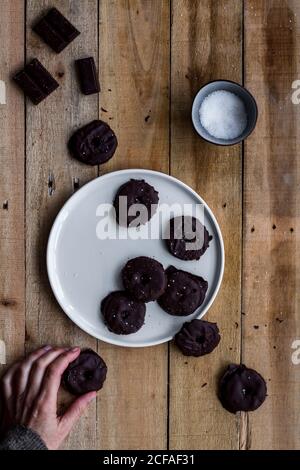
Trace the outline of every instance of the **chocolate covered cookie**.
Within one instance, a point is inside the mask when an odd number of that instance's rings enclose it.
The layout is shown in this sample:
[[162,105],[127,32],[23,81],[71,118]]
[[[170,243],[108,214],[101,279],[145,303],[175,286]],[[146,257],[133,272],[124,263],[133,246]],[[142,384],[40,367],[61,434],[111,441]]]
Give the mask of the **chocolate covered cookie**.
[[189,260],[199,260],[200,258],[205,252],[209,246],[209,243],[212,239],[207,230],[201,223],[199,220],[191,216],[178,216],[170,220],[169,237],[166,241],[169,250],[171,254],[180,259],[188,261]]
[[267,390],[266,383],[262,376],[257,371],[248,368],[244,365],[231,364],[228,367],[220,381],[219,388],[219,398],[224,408],[230,412],[235,413],[238,411],[253,411],[260,407],[266,398]]
[[145,302],[157,300],[164,292],[167,284],[167,280],[164,269],[161,263],[149,257],[141,256],[128,261],[122,271],[122,278],[125,289],[136,299]]
[[203,303],[208,287],[208,283],[203,278],[182,270],[179,270],[172,266],[171,266],[166,270],[167,280],[167,286],[164,293],[158,300],[159,305],[169,314],[174,315],[185,316],[191,314]]
[[122,335],[135,333],[143,326],[146,312],[146,307],[144,303],[133,298],[129,293],[122,291],[116,291],[109,294],[101,303],[101,309],[106,325],[111,332]]
[[120,187],[115,197],[114,204],[116,212],[116,217],[119,224],[123,226],[138,226],[147,223],[156,211],[159,200],[159,196],[155,188],[143,180],[132,179]]
[[187,356],[192,356],[199,357],[211,353],[216,348],[220,341],[219,330],[217,324],[197,319],[195,319],[190,322],[186,322],[175,336],[175,342],[183,354]]
[[68,145],[70,151],[73,157],[82,162],[91,165],[98,165],[107,162],[114,154],[118,144],[117,139],[113,131],[108,124],[100,120],[94,120],[76,131],[69,140]]
[[75,395],[81,395],[92,391],[96,391],[101,389],[106,379],[107,367],[104,361],[97,353],[90,349],[82,350],[80,354],[72,363],[71,362],[63,374],[62,381],[65,388],[71,393]]

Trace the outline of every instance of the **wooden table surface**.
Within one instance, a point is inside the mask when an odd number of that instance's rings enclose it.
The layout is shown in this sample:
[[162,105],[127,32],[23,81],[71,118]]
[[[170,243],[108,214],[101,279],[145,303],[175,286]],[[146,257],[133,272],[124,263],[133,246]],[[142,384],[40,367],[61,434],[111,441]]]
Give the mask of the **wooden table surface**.
[[[0,104],[0,337],[7,345],[7,363],[42,344],[77,345],[98,350],[108,363],[109,373],[105,386],[67,441],[65,449],[295,449],[300,447],[300,366],[292,362],[292,342],[300,338],[299,287],[300,174],[297,153],[300,143],[297,120],[300,107],[292,102],[292,83],[300,77],[300,2],[295,0],[142,0],[1,0],[0,57],[0,78],[6,84],[6,104]],[[58,211],[72,193],[99,174],[129,167],[149,168],[169,173],[190,185],[207,201],[219,221],[225,242],[226,264],[222,289],[205,319],[218,322],[223,340],[213,353],[202,358],[185,358],[170,344],[141,349],[127,349],[98,342],[71,323],[56,303],[48,283],[45,262],[45,249],[50,228]],[[190,118],[192,100],[199,87],[206,82],[218,78],[230,79],[244,84],[257,98],[259,114],[256,130],[242,146],[218,147],[204,142],[194,132]],[[216,386],[219,374],[229,362],[241,362],[260,371],[267,381],[268,397],[263,406],[254,413],[233,415],[223,410],[216,396]],[[74,129],[99,116],[112,125],[120,143],[115,156],[109,163],[98,168],[81,165],[68,156],[66,141]],[[31,30],[32,21],[47,7],[55,5],[81,30],[81,35],[59,55],[52,52]],[[10,75],[32,57],[37,57],[60,83],[59,89],[38,106],[33,106],[11,82]],[[73,69],[73,59],[92,54],[98,67],[102,91],[99,95],[84,96],[79,93]],[[69,399],[62,394],[61,407]]]

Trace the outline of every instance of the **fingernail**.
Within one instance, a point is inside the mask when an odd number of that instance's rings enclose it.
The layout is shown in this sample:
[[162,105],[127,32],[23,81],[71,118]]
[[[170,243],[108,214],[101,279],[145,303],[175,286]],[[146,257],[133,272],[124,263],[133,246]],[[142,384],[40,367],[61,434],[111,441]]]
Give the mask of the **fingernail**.
[[52,346],[50,345],[47,345],[43,346],[43,349],[46,351],[48,351],[52,349]]
[[78,347],[72,347],[74,348],[70,348],[70,352],[73,352],[74,353],[79,351],[81,349]]

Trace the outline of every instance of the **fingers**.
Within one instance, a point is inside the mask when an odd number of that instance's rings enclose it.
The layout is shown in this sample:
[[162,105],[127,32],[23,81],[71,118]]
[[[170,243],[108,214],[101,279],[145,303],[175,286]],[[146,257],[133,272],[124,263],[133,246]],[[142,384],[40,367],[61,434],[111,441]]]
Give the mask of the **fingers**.
[[51,363],[66,350],[62,348],[57,348],[50,350],[38,358],[34,361],[31,368],[26,391],[24,399],[24,404],[21,417],[23,423],[26,421],[26,417],[30,411],[32,407],[34,401],[37,397],[40,391],[43,380],[48,367]]
[[11,417],[18,418],[21,411],[25,391],[32,364],[40,357],[46,353],[52,346],[45,346],[30,353],[25,360],[14,363],[5,373],[1,380],[1,393],[2,397],[5,402],[6,411]]
[[96,392],[90,392],[83,395],[76,399],[70,406],[64,415],[61,417],[60,422],[61,429],[65,436],[67,436],[71,430],[74,425],[85,411],[88,405],[96,396]]
[[57,396],[58,390],[60,386],[62,374],[71,362],[75,360],[80,354],[80,348],[76,347],[70,350],[65,352],[61,354],[48,366],[43,379],[39,400],[47,400],[52,407],[57,405]]

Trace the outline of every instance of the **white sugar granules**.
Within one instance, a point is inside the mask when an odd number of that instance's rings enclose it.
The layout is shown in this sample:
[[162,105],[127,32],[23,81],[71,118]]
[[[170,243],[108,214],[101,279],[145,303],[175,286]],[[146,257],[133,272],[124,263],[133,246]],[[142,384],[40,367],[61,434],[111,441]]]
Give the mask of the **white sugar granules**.
[[241,135],[245,129],[247,124],[247,116],[245,106],[242,100],[236,94],[223,90],[219,90],[211,93],[204,99],[200,107],[199,112],[201,124],[210,135],[216,138],[227,140],[233,139]]

